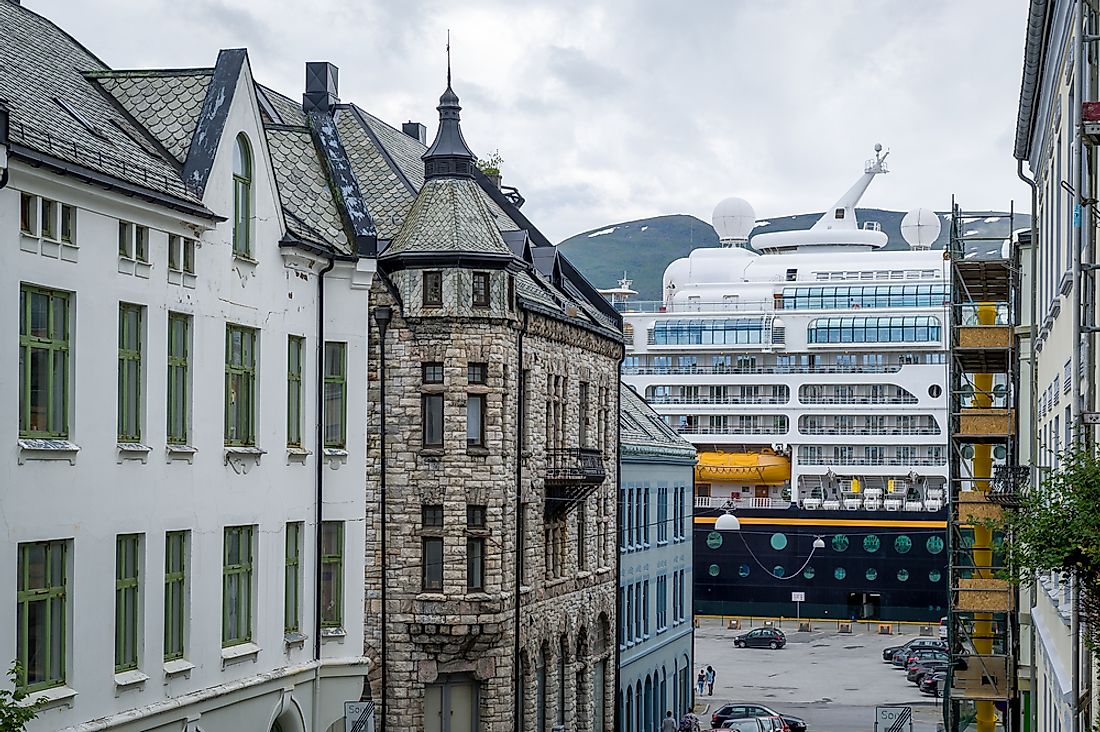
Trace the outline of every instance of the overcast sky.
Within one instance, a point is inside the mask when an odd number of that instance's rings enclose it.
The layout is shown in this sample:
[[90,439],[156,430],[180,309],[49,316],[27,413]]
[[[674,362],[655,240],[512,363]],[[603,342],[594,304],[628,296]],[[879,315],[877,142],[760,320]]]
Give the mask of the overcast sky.
[[463,133],[476,154],[501,151],[505,183],[518,186],[527,200],[523,211],[553,240],[611,223],[662,214],[689,213],[708,221],[716,201],[733,194],[751,201],[759,218],[825,209],[857,178],[876,141],[890,149],[891,173],[873,184],[861,205],[904,210],[922,205],[947,210],[953,192],[967,208],[1029,208],[1028,189],[1018,180],[1012,152],[1026,15],[1025,0],[576,0],[464,0],[460,2],[385,0],[22,0],[66,29],[113,68],[212,66],[219,48],[247,46],[256,79],[300,100],[306,61],[329,60],[340,67],[340,95],[397,126],[407,118],[424,122],[434,135],[437,99],[444,86],[446,29],[451,28],[454,86],[463,104]]

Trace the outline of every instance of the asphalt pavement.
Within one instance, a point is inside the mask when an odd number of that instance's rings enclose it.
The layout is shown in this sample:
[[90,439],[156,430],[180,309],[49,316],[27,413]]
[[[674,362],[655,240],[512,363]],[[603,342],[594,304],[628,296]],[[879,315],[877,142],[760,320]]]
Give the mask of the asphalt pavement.
[[695,635],[695,670],[711,665],[717,671],[714,696],[701,696],[696,701],[710,706],[706,714],[700,714],[705,727],[709,725],[711,712],[726,702],[759,702],[778,711],[803,718],[811,732],[874,732],[876,706],[910,706],[913,712],[913,732],[936,732],[942,715],[940,700],[921,694],[911,682],[906,681],[904,673],[882,660],[882,651],[886,646],[898,645],[916,636],[917,626],[911,626],[907,634],[881,635],[858,626],[853,634],[839,634],[832,623],[815,625],[812,632],[799,632],[795,623],[789,623],[783,629],[788,641],[787,646],[781,650],[733,648],[733,638],[742,631],[730,630],[718,619],[701,619]]

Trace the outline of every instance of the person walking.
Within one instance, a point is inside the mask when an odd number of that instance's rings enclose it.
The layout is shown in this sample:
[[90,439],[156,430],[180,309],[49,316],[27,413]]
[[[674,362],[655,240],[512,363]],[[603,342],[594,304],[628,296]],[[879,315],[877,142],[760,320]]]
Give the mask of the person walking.
[[673,712],[671,710],[666,712],[666,716],[662,722],[660,728],[660,732],[678,732],[678,726],[676,721],[673,716]]
[[706,673],[705,669],[700,669],[696,682],[697,686],[697,695],[701,696],[703,695],[706,682]]
[[707,688],[707,692],[708,696],[713,696],[714,685],[716,678],[716,673],[712,667],[709,664],[706,668],[705,677]]

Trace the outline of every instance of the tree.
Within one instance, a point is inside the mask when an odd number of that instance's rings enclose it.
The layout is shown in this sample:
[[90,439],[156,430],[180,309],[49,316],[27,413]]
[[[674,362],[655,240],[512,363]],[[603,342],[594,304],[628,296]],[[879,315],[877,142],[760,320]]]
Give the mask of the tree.
[[13,663],[8,672],[8,676],[15,690],[0,689],[0,732],[23,732],[27,724],[36,718],[42,701],[30,704],[24,703],[29,694],[19,686],[19,681],[22,675],[20,666],[17,661]]

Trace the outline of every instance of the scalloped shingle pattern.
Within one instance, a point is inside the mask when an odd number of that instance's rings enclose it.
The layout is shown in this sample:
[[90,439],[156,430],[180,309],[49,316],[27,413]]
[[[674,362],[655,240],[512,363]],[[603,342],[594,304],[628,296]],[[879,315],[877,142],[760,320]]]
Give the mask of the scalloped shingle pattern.
[[181,163],[185,161],[212,74],[211,70],[191,72],[129,72],[95,75],[96,80],[107,91]]
[[500,254],[512,257],[512,252],[503,239],[477,183],[470,179],[452,178],[435,178],[427,181],[417,197],[400,232],[382,256],[387,257],[406,252],[474,252]]
[[283,206],[312,228],[340,251],[350,252],[346,234],[329,186],[324,168],[316,152],[309,131],[304,129],[266,128],[266,134],[280,196]]
[[624,385],[620,392],[620,443],[624,446],[656,449],[683,457],[693,457],[696,453],[695,448],[687,441],[670,428],[649,406],[642,398],[629,387]]
[[375,225],[379,239],[392,239],[397,236],[414,199],[414,195],[385,158],[350,110],[340,110],[337,114],[337,130]]

